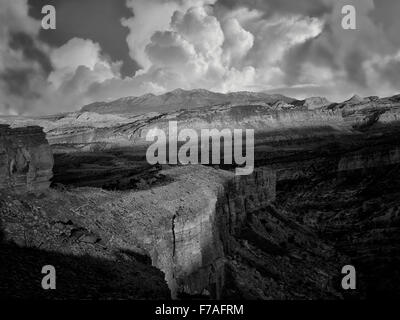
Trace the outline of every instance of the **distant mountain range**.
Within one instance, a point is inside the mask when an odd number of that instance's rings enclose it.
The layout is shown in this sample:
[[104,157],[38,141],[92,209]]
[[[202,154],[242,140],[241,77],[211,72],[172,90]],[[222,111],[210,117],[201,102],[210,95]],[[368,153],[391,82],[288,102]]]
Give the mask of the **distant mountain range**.
[[223,94],[202,89],[194,90],[186,90],[179,89],[160,95],[148,94],[138,97],[128,97],[109,102],[96,102],[85,106],[80,110],[83,112],[94,112],[102,114],[140,114],[152,112],[159,112],[164,113],[184,109],[188,110],[203,107],[225,104],[273,104],[277,102],[288,103],[293,104],[298,100],[277,94],[269,94],[261,92],[238,92]]
[[340,108],[346,105],[350,105],[368,103],[375,101],[382,103],[389,103],[398,102],[399,95],[386,98],[380,98],[375,96],[367,97],[362,97],[355,95],[350,99],[340,103],[333,103],[322,97],[312,97],[300,100],[278,94],[271,94],[263,92],[249,92],[245,91],[226,93],[218,93],[202,89],[190,90],[177,89],[173,91],[158,95],[152,94],[148,94],[137,97],[128,97],[106,102],[96,102],[85,106],[81,108],[80,112],[89,112],[101,114],[139,115],[149,113],[168,113],[180,110],[189,110],[214,106],[266,106],[273,110],[298,109],[312,110],[326,107],[331,108]]

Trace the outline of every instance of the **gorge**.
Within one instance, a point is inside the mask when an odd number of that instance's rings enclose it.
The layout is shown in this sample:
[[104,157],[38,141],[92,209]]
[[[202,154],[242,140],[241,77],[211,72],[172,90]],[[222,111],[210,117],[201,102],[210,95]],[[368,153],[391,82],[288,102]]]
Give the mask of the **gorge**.
[[[247,102],[223,101],[219,104],[183,110],[143,114],[128,113],[108,114],[94,110],[45,118],[6,120],[13,127],[37,124],[44,128],[54,156],[52,187],[39,195],[15,193],[10,190],[1,190],[1,220],[4,242],[10,251],[25,247],[50,253],[94,257],[129,269],[124,283],[129,283],[130,292],[121,294],[126,298],[161,298],[167,296],[177,299],[209,298],[214,299],[359,299],[375,297],[399,297],[400,248],[396,244],[400,237],[400,153],[399,136],[400,96],[381,99],[355,97],[345,102],[332,104],[323,99],[300,101],[275,97],[251,99]],[[255,130],[255,170],[251,176],[234,176],[235,166],[167,165],[152,166],[146,162],[146,133],[155,128],[167,128],[170,119],[178,122],[179,129],[189,128],[194,130],[231,128]],[[349,264],[354,265],[358,275],[356,291],[346,291],[341,288],[341,268]],[[93,294],[90,289],[70,278],[71,285],[80,288],[68,293],[83,297]],[[118,289],[110,285],[95,292],[96,296],[105,298]],[[79,267],[69,262],[71,270]],[[6,295],[6,289],[1,287],[1,294]]]

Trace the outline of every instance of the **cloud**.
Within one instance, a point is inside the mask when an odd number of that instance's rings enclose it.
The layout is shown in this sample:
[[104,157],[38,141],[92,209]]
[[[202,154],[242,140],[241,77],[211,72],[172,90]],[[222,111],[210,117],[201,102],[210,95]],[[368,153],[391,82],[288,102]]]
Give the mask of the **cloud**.
[[50,108],[46,111],[53,113],[59,111],[72,110],[76,110],[84,104],[92,102],[92,98],[89,94],[90,89],[94,84],[101,83],[114,78],[119,79],[121,76],[120,71],[122,62],[111,62],[109,58],[102,55],[100,45],[88,39],[73,38],[61,47],[50,51],[50,57],[54,70],[48,75],[46,89],[38,103],[43,103]]
[[[198,1],[184,7],[180,1],[153,1],[152,6],[161,12],[166,6],[170,9],[165,16],[165,20],[156,27],[152,35],[147,36],[141,47],[136,47],[147,60],[147,65],[143,70],[153,81],[168,90],[181,86],[188,88],[202,87],[216,91],[243,90],[247,89],[292,92],[295,97],[303,97],[307,94],[315,95],[322,94],[333,100],[342,100],[355,93],[366,95],[377,94],[392,94],[396,92],[400,76],[397,74],[398,62],[395,58],[400,51],[400,42],[397,36],[397,18],[395,14],[398,3],[393,0],[376,1],[372,0],[300,0],[296,1],[278,0],[256,0],[240,1],[236,0]],[[344,30],[341,25],[342,7],[349,4],[354,5],[357,11],[357,30]],[[140,20],[144,21],[151,16],[139,10],[142,14]],[[153,70],[158,70],[157,74],[152,75]],[[164,78],[168,78],[168,83],[163,82]],[[380,66],[375,61],[382,61]]]
[[33,40],[39,32],[40,24],[33,19],[28,17],[28,7],[26,1],[12,1],[0,0],[0,113],[7,113],[14,114],[26,107],[27,100],[40,96],[41,83],[51,68],[44,52],[46,48],[38,46]]
[[151,42],[145,47],[145,52],[151,62],[150,74],[153,70],[162,69],[176,79],[169,83],[162,83],[169,89],[182,85],[189,88],[197,85],[206,86],[212,83],[219,81],[224,74],[225,68],[222,59],[222,46],[224,42],[224,36],[219,21],[213,16],[209,15],[209,8],[201,7],[193,7],[184,12],[176,11],[172,18],[170,26],[170,31],[156,32],[151,39]]
[[[381,95],[387,93],[395,93],[397,89],[392,86],[382,89],[379,83],[375,83],[376,77],[370,78],[371,72],[367,72],[366,66],[370,60],[378,56],[383,58],[387,55],[395,54],[399,49],[388,37],[377,20],[372,18],[375,8],[375,2],[371,0],[340,0],[333,3],[332,12],[323,16],[324,25],[323,29],[319,35],[290,48],[281,58],[285,80],[282,86],[287,85],[287,87],[314,84],[314,95],[323,93],[333,100],[341,100],[355,93],[366,95]],[[357,30],[344,30],[341,26],[341,8],[348,4],[354,5],[357,12]]]
[[196,51],[203,55],[217,55],[219,54],[224,41],[224,35],[220,23],[215,16],[213,16],[211,7],[200,6],[189,8],[186,12],[176,11],[172,18],[170,27],[174,30],[195,47]]
[[119,76],[118,70],[119,66],[118,63],[114,64],[108,61],[101,54],[101,49],[99,45],[90,40],[86,40],[77,38],[73,38],[61,47],[56,49],[51,52],[50,57],[55,70],[49,75],[49,81],[58,88],[68,81],[83,77],[87,78],[90,77],[92,82],[96,81],[99,82],[115,77]]
[[196,52],[193,45],[181,37],[178,33],[169,31],[162,32],[158,31],[153,36],[150,43],[146,47],[146,55],[152,65],[155,65],[163,67],[172,67],[178,70],[182,68],[194,58],[195,58]]
[[131,8],[134,13],[134,17],[123,20],[122,24],[128,28],[130,32],[127,38],[128,45],[130,49],[130,56],[145,70],[149,67],[150,63],[146,54],[145,53],[145,47],[147,46],[155,32],[164,30],[168,28],[172,15],[178,8],[177,2],[148,0],[128,0],[127,4],[129,8]]
[[[152,36],[143,42],[141,56],[146,58],[146,67],[143,72],[166,90],[170,90],[180,87],[189,89],[194,88],[203,88],[218,91],[253,89],[260,80],[266,86],[271,85],[270,80],[278,83],[283,76],[279,66],[281,62],[279,58],[291,47],[319,34],[322,28],[322,24],[317,18],[313,18],[297,16],[264,18],[261,11],[239,8],[232,11],[214,6],[210,6],[208,2],[197,1],[196,5],[187,8],[179,7],[179,3],[173,2],[178,7],[171,16],[169,24],[163,26],[164,30],[155,31]],[[159,2],[160,7],[165,6],[165,2]]]
[[[129,95],[139,95],[149,92],[158,93],[179,88],[191,89],[196,88],[204,88],[219,91],[237,90],[254,83],[256,74],[255,70],[249,63],[242,63],[254,44],[254,36],[243,28],[238,20],[233,17],[221,18],[217,17],[211,5],[216,1],[178,1],[170,2],[152,0],[148,6],[140,1],[130,3],[135,10],[135,19],[123,22],[131,29],[131,34],[126,41],[132,42],[133,56],[141,62],[144,68],[133,77],[127,77],[123,79],[116,77],[103,82],[93,83],[88,92],[91,98],[111,99]],[[150,16],[158,17],[158,13],[163,14],[164,19],[155,19],[148,23],[144,31],[139,34],[133,30],[141,24],[150,20]]]
[[[167,90],[178,88],[203,88],[216,91],[255,90],[263,90],[281,85],[284,78],[281,58],[289,49],[318,35],[322,31],[323,23],[319,18],[293,14],[282,16],[265,14],[265,6],[257,3],[250,7],[242,4],[226,3],[219,1],[173,1],[153,0],[149,2],[138,0],[129,3],[135,13],[134,17],[123,22],[130,30],[130,35],[127,40],[130,45],[132,56],[144,67],[137,75],[145,75],[150,81]],[[274,2],[278,7],[282,7],[278,2]],[[143,32],[136,32],[139,28]]]
[[[114,1],[110,0],[28,0],[29,9],[29,14],[36,19],[42,19],[43,15],[41,12],[43,6],[50,4],[56,8],[57,12],[57,31],[41,30],[38,38],[50,46],[55,47],[61,46],[73,38],[89,39],[99,44],[103,54],[107,55],[116,61],[122,61],[121,73],[125,76],[131,76],[137,71],[138,67],[136,63],[129,55],[128,45],[126,39],[129,30],[121,24],[121,19],[133,16],[132,10],[126,6],[126,0],[120,0]],[[19,0],[10,0],[13,1],[21,1]]]
[[225,39],[223,45],[223,50],[225,58],[230,65],[241,65],[242,61],[253,47],[254,45],[254,38],[253,34],[243,28],[238,20],[235,18],[228,17],[221,25]]
[[230,9],[235,9],[244,7],[258,10],[263,13],[263,17],[269,17],[273,15],[297,15],[319,17],[331,12],[333,4],[335,0],[295,0],[297,1],[289,0],[220,0],[219,4]]
[[371,59],[364,62],[363,66],[366,71],[368,82],[369,80],[368,86],[373,86],[379,91],[386,95],[392,94],[392,88],[399,88],[400,82],[399,72],[400,70],[400,50],[394,55],[389,54],[385,56],[380,55],[376,55]]
[[17,51],[21,51],[24,58],[33,62],[38,63],[43,70],[47,74],[51,72],[53,67],[49,58],[45,52],[40,48],[38,46],[35,42],[32,36],[26,33],[20,32],[16,32],[11,34],[10,33],[9,45],[10,49]]

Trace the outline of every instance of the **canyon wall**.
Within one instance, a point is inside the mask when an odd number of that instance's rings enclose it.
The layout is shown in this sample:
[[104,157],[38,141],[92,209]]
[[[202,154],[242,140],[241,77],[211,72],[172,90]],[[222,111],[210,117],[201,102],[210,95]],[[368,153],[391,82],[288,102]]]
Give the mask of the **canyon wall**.
[[[153,259],[153,263],[165,272],[167,276],[172,273],[173,293],[174,297],[197,296],[210,297],[216,299],[220,299],[225,297],[227,258],[227,253],[230,246],[230,234],[234,234],[247,222],[247,212],[262,208],[275,198],[275,174],[267,170],[261,170],[248,177],[242,177],[224,174],[205,168],[200,171],[196,169],[197,174],[203,171],[199,182],[189,179],[191,184],[202,185],[195,193],[187,192],[188,197],[178,209],[173,218],[173,229],[172,264],[160,264],[158,259]],[[217,186],[211,176],[224,177],[223,181],[217,178]],[[156,251],[165,253],[169,252],[156,247]],[[200,176],[196,175],[191,177],[196,177],[196,181]],[[195,209],[200,206],[200,210]],[[222,206],[225,211],[221,210]]]
[[[252,175],[243,177],[232,176],[222,181],[217,189],[212,189],[212,196],[201,198],[195,193],[189,195],[210,206],[207,210],[207,224],[202,224],[189,207],[182,206],[174,220],[174,255],[179,258],[173,260],[175,281],[178,294],[195,295],[209,295],[214,298],[278,299],[363,297],[379,295],[383,288],[378,287],[380,277],[386,277],[385,283],[400,281],[395,272],[398,254],[392,241],[396,238],[396,226],[391,223],[398,220],[398,210],[388,207],[384,210],[370,210],[370,200],[377,208],[382,207],[382,199],[387,197],[395,201],[400,162],[399,145],[397,140],[398,128],[393,127],[389,134],[372,132],[359,135],[344,135],[324,141],[306,139],[281,141],[278,147],[279,153],[272,149],[268,151],[256,149],[257,167]],[[340,290],[341,268],[348,264],[355,264],[359,271],[359,289],[355,294]],[[386,259],[387,264],[381,264],[385,252],[395,252],[395,256]],[[201,257],[191,267],[193,252],[201,252]],[[380,243],[382,254],[376,251],[376,243]],[[212,241],[202,242],[205,234]],[[382,274],[382,270],[391,270],[391,274]],[[193,244],[200,244],[197,250],[193,250]],[[158,264],[165,273],[165,265]],[[359,211],[368,212],[368,218]],[[289,146],[290,152],[283,152]],[[185,260],[185,268],[180,268]],[[382,174],[390,171],[392,175]],[[180,272],[184,269],[190,272]]]

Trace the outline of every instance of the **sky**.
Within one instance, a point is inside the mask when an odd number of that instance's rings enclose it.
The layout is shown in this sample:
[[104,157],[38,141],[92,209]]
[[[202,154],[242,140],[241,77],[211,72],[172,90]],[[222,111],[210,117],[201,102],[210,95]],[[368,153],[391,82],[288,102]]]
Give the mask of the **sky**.
[[[300,99],[312,96],[324,96],[333,101],[342,101],[356,94],[364,96],[387,96],[400,93],[400,18],[400,1],[396,0],[0,0],[0,115],[24,115],[51,114],[78,110],[85,104],[150,93],[159,94],[176,89],[206,89],[219,92],[246,91],[261,91],[280,93]],[[45,30],[41,27],[42,7],[48,3],[56,8],[56,30]],[[356,7],[357,30],[342,29],[342,8],[345,4]]]

